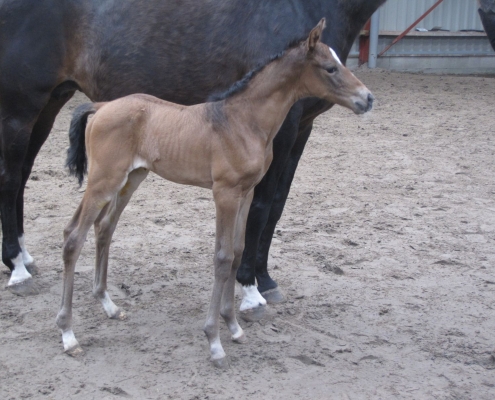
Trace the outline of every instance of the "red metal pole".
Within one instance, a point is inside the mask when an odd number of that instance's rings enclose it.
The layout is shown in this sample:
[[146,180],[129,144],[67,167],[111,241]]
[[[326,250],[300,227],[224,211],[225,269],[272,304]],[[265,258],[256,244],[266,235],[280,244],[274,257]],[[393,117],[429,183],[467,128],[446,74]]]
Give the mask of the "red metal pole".
[[369,47],[370,39],[369,34],[371,21],[369,20],[368,20],[360,34],[359,43],[359,64],[360,66],[368,62],[369,58]]
[[420,22],[428,15],[439,5],[443,2],[443,0],[439,0],[431,7],[420,17],[403,32],[396,38],[394,39],[392,43],[385,48],[378,56],[379,57],[381,56],[387,51],[394,45],[398,42],[405,36]]

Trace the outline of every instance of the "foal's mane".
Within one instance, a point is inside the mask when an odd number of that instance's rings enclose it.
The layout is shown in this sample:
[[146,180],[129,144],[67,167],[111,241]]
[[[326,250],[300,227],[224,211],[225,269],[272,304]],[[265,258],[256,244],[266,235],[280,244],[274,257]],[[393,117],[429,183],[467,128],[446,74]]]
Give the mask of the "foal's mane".
[[218,93],[214,93],[209,96],[207,100],[208,103],[213,102],[221,101],[231,97],[245,90],[254,77],[262,71],[267,65],[276,60],[281,58],[290,50],[298,46],[308,38],[306,37],[302,39],[301,38],[292,41],[287,45],[286,49],[280,52],[269,57],[262,62],[261,62],[250,71],[244,75],[244,77],[234,83],[226,91]]

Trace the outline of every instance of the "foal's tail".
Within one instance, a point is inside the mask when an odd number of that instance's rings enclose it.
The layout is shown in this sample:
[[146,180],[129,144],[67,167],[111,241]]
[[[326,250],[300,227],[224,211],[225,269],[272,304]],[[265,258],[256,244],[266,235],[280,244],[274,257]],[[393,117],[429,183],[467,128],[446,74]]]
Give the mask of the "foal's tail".
[[85,141],[85,132],[88,116],[95,113],[100,108],[101,104],[87,103],[75,108],[71,122],[69,132],[70,145],[67,151],[66,167],[69,169],[69,173],[77,178],[80,186],[83,183],[84,176],[87,172],[87,159]]

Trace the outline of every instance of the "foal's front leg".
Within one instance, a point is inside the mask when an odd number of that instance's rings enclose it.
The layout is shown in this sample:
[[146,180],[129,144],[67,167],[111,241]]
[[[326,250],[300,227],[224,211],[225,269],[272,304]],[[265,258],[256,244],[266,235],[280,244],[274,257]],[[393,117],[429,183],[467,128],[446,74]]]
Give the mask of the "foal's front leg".
[[241,208],[236,222],[234,244],[234,259],[229,278],[225,286],[222,298],[221,310],[220,312],[228,327],[232,335],[232,340],[237,343],[244,343],[246,339],[245,335],[237,320],[235,312],[235,286],[237,271],[239,267],[241,260],[245,244],[245,240],[246,222],[254,192],[254,189],[252,189],[241,204]]
[[228,362],[220,340],[219,331],[219,321],[222,297],[231,273],[234,257],[234,240],[236,224],[241,206],[242,198],[239,192],[223,185],[214,184],[213,192],[216,208],[216,242],[214,260],[214,282],[212,296],[206,322],[204,327],[204,331],[208,339],[210,347],[211,360],[216,367],[223,368],[228,368]]

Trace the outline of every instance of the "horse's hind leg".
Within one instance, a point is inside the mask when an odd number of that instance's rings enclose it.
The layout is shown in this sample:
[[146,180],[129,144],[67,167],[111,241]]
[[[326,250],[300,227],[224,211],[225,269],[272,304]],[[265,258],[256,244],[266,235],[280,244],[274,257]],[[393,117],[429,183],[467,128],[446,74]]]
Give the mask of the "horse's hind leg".
[[16,209],[17,215],[17,227],[23,262],[29,272],[34,276],[37,272],[37,268],[32,257],[27,250],[25,243],[24,230],[23,221],[24,223],[24,194],[25,186],[31,172],[36,156],[49,135],[56,117],[60,110],[71,97],[74,93],[74,87],[70,86],[63,91],[56,89],[49,101],[40,114],[33,128],[30,139],[28,150],[22,168],[22,172],[21,185],[17,197]]
[[251,190],[243,202],[236,222],[234,244],[234,259],[229,277],[224,289],[220,313],[229,328],[232,335],[232,341],[239,343],[244,343],[246,340],[245,335],[237,320],[235,313],[235,286],[237,271],[240,264],[245,244],[245,232],[246,222],[253,195],[253,190]]
[[[0,174],[0,215],[2,222],[2,260],[12,272],[7,286],[16,294],[31,294],[31,274],[26,270],[19,240],[21,236],[18,231],[17,210],[17,199],[21,188],[23,164],[28,150],[31,133],[36,121],[37,113],[33,111],[21,114],[21,110],[6,110],[2,107],[0,111],[0,125],[1,139],[0,143],[1,157],[3,165]],[[19,111],[19,115],[14,113]]]
[[12,272],[8,285],[9,289],[13,292],[20,295],[37,294],[37,289],[33,282],[31,273],[34,269],[32,258],[27,251],[25,245],[23,225],[23,201],[24,189],[37,153],[48,135],[58,112],[72,94],[73,89],[71,93],[59,94],[58,98],[52,97],[47,93],[31,97],[24,94],[11,96],[0,108],[0,131],[1,135],[0,148],[2,165],[0,167],[0,215],[2,222],[2,260]]
[[107,276],[109,249],[113,234],[121,214],[128,203],[132,195],[139,185],[146,177],[149,171],[146,169],[141,168],[133,171],[129,174],[126,184],[124,186],[107,206],[106,211],[99,216],[95,223],[96,251],[96,257],[95,274],[93,294],[96,298],[100,300],[106,313],[109,318],[120,319],[124,319],[125,315],[113,302],[110,297],[107,290]]

